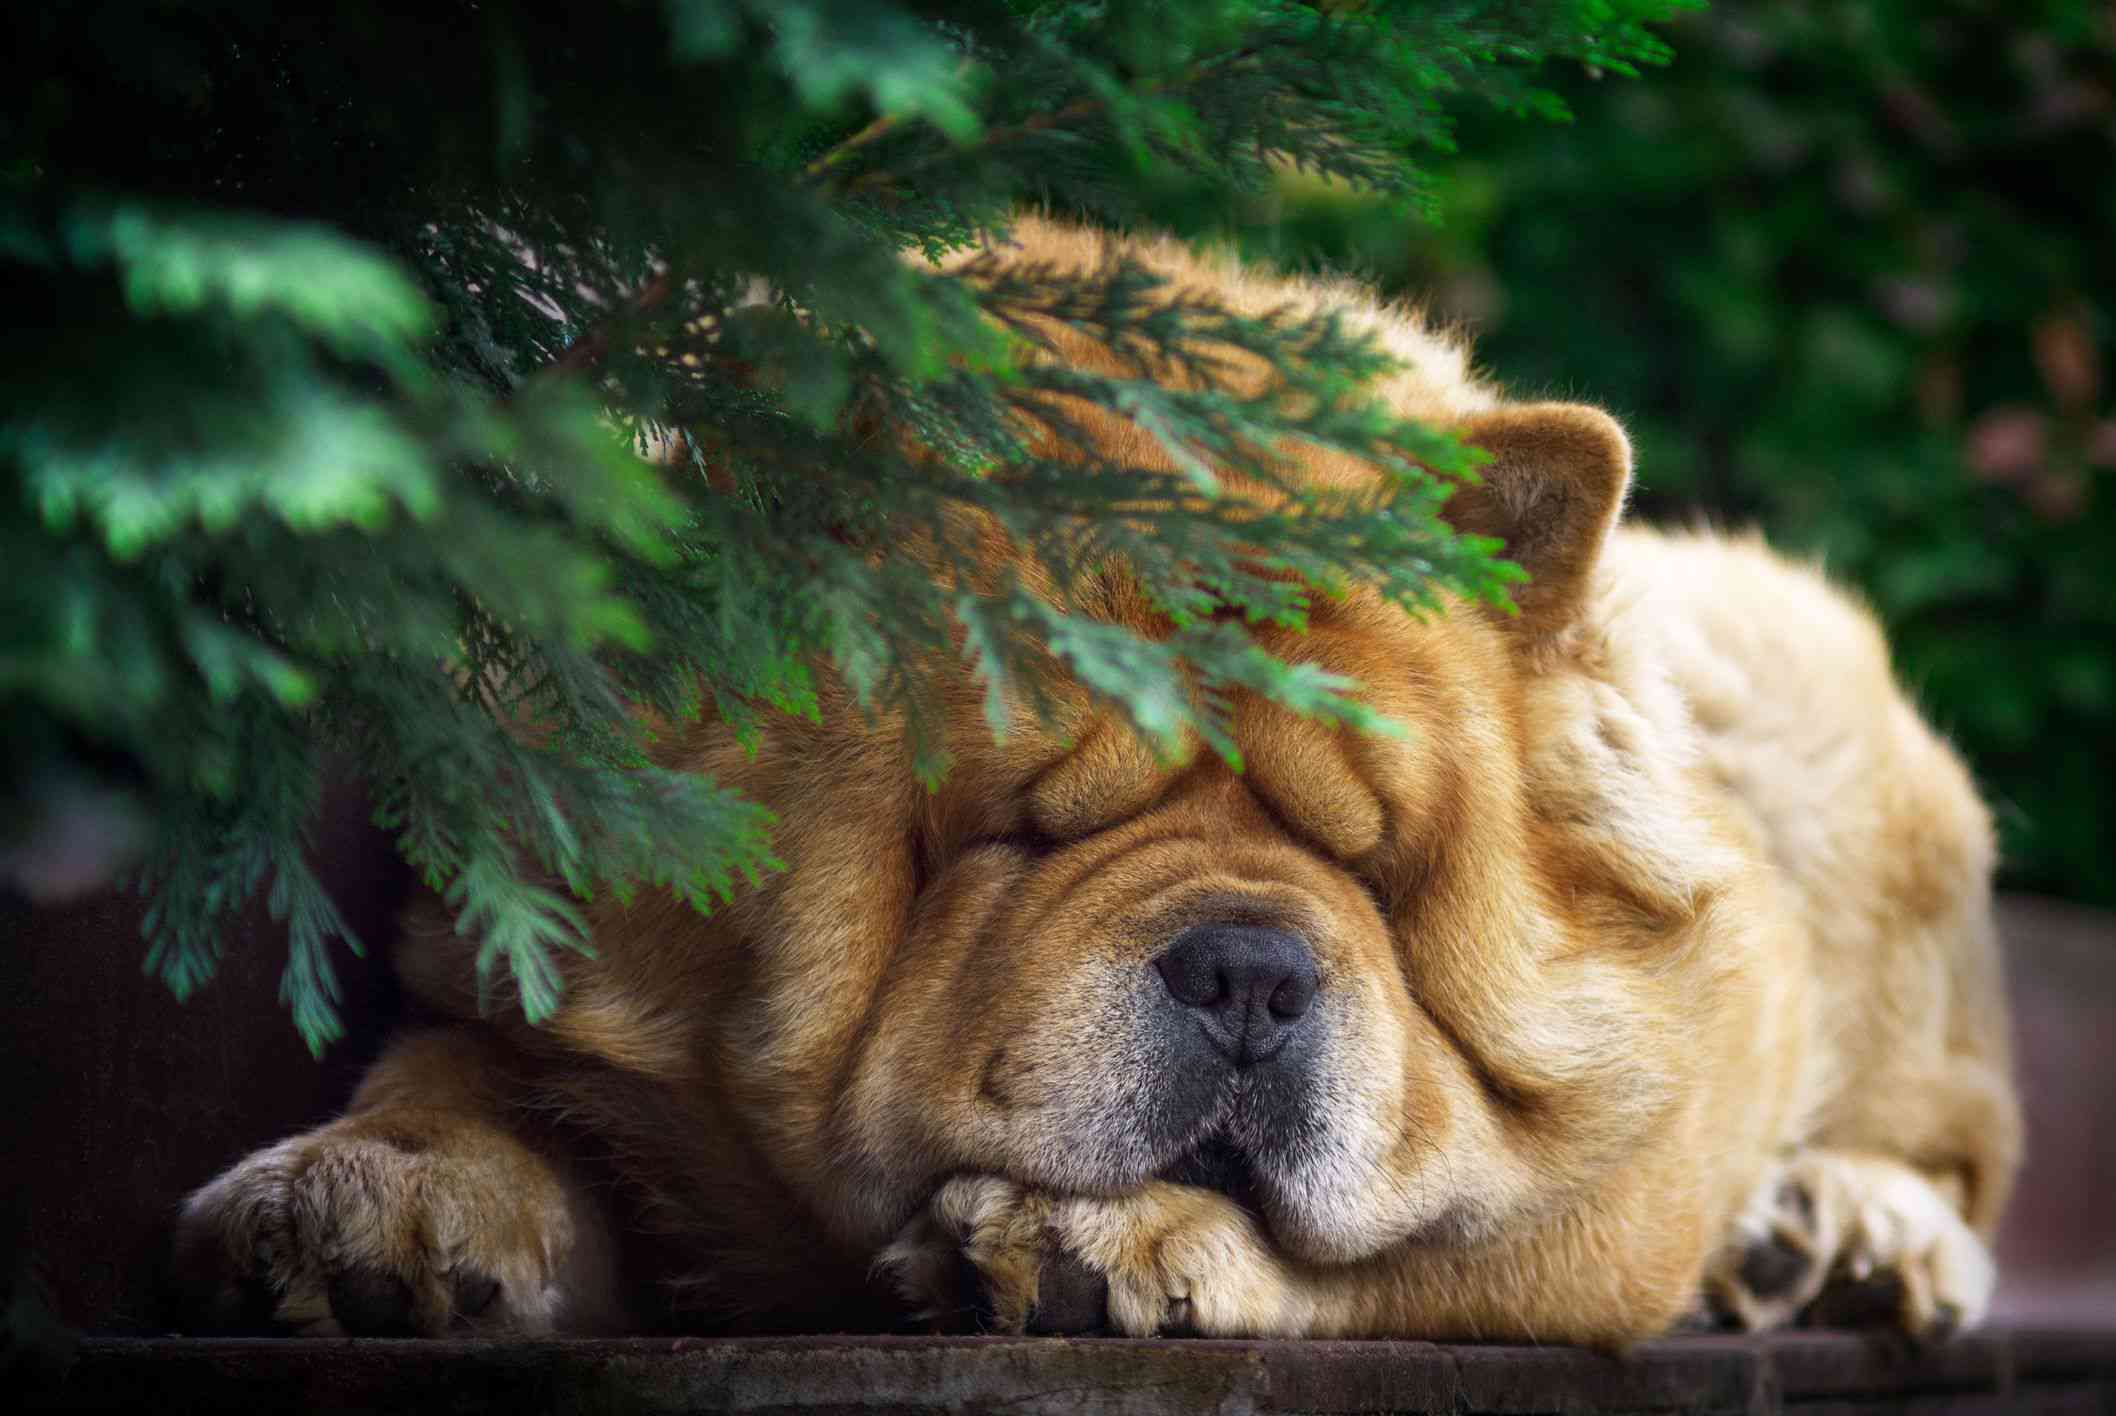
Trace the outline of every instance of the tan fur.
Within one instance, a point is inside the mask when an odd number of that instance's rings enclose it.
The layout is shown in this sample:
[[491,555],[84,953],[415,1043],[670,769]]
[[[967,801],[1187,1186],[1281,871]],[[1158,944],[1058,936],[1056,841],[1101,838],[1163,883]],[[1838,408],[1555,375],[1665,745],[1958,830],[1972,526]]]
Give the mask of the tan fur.
[[[947,690],[955,770],[930,796],[912,777],[900,733],[827,694],[820,723],[774,720],[754,757],[710,726],[668,734],[664,761],[713,775],[776,809],[787,872],[706,920],[663,898],[594,907],[595,959],[569,959],[567,1001],[546,1028],[473,1020],[472,949],[430,905],[410,923],[399,964],[412,990],[465,1024],[390,1053],[346,1120],[251,1159],[193,1197],[181,1228],[184,1267],[224,1310],[235,1279],[262,1280],[286,1321],[324,1321],[333,1272],[380,1267],[416,1289],[452,1263],[506,1273],[506,1327],[567,1330],[618,1321],[617,1250],[635,1323],[851,1324],[952,1311],[960,1256],[980,1273],[1001,1327],[1030,1323],[1048,1264],[1060,1255],[1107,1279],[1115,1330],[1509,1338],[1619,1345],[1666,1329],[1704,1296],[1749,1324],[1787,1319],[1842,1265],[1896,1276],[1895,1319],[1921,1334],[1980,1317],[1991,1283],[1985,1252],[2019,1152],[1988,900],[1991,830],[1963,769],[1896,690],[1872,619],[1816,575],[1745,541],[1617,529],[1630,447],[1608,416],[1576,405],[1512,404],[1470,376],[1463,349],[1350,285],[1267,278],[1159,241],[1131,241],[1131,255],[1251,313],[1328,308],[1377,333],[1406,365],[1385,387],[1400,412],[1463,430],[1495,454],[1458,520],[1506,540],[1535,576],[1516,620],[1471,605],[1415,620],[1360,589],[1316,605],[1309,633],[1259,632],[1269,649],[1350,675],[1407,734],[1357,738],[1249,701],[1236,709],[1243,775],[1207,755],[1164,765],[1078,690],[1061,690],[1060,723],[989,740],[975,681]],[[1291,933],[1315,955],[1317,1052],[1301,1143],[1260,1159],[1254,1207],[1167,1179],[1153,1109],[1169,1084],[1140,1013],[1162,995],[1151,963],[1185,927],[1227,919]],[[1096,268],[1114,247],[1095,234],[1028,219],[990,260]],[[1767,1240],[1801,1249],[1811,1263],[1790,1290],[1755,1292],[1748,1254]],[[289,1174],[328,1163],[358,1177],[309,1201],[308,1229],[287,1226]],[[1118,566],[1099,582],[1097,614],[1164,633]],[[1136,428],[1099,416],[1092,435],[1142,465],[1167,465]],[[1048,330],[1052,357],[1110,371],[1122,363],[1073,331]],[[1358,487],[1373,469],[1300,451],[1313,483]],[[418,1331],[452,1326],[437,1287],[415,1307]],[[994,529],[970,525],[997,570],[1014,555]],[[1253,391],[1266,375],[1236,361],[1220,377]]]

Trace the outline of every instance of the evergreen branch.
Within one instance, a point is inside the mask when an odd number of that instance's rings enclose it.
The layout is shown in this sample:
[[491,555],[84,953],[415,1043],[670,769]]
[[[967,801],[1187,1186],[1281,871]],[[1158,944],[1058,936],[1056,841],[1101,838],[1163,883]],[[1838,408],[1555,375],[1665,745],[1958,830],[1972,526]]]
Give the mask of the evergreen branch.
[[[704,911],[774,868],[768,814],[718,785],[658,768],[648,721],[704,718],[754,744],[767,713],[816,714],[826,673],[901,730],[929,779],[947,764],[937,692],[965,663],[986,682],[988,723],[1050,706],[1042,675],[1067,672],[1166,748],[1188,735],[1228,754],[1227,696],[1238,689],[1361,728],[1356,691],[1263,653],[1249,626],[1301,627],[1312,599],[1360,583],[1407,607],[1505,591],[1507,566],[1437,518],[1462,448],[1390,416],[1363,392],[1387,360],[1329,320],[1244,319],[1129,270],[1069,276],[989,263],[920,270],[901,253],[960,250],[1022,202],[1203,230],[1285,162],[1387,191],[1413,191],[1449,132],[1443,94],[1536,106],[1520,75],[1540,56],[1651,62],[1640,25],[1673,0],[1545,0],[1361,7],[1335,19],[1288,0],[931,7],[822,0],[679,0],[610,9],[585,28],[564,5],[491,0],[471,27],[404,5],[288,21],[285,7],[229,0],[206,27],[107,33],[103,10],[15,6],[0,56],[73,56],[17,78],[38,100],[9,136],[0,259],[25,337],[0,388],[0,626],[0,781],[62,778],[78,742],[124,759],[155,827],[148,965],[182,996],[209,978],[235,913],[263,889],[290,932],[283,996],[312,1046],[338,1025],[329,943],[345,930],[301,852],[321,760],[353,760],[403,856],[450,899],[490,978],[545,1015],[588,918],[572,900],[661,888]],[[1096,620],[1094,586],[1117,560],[1167,621],[1159,640]],[[1371,494],[1310,494],[1284,463],[1301,443],[1374,465]],[[1105,377],[1024,355],[1056,325],[1117,351],[1127,368]],[[1236,397],[1215,376],[1228,358],[1271,371],[1274,394]],[[1122,455],[1093,433],[1114,416],[1144,435]],[[663,438],[688,464],[676,475],[633,454]],[[993,570],[995,534],[1023,585]]]
[[989,130],[976,148],[968,152],[938,152],[895,171],[880,169],[860,174],[847,183],[844,190],[847,195],[860,195],[880,188],[904,185],[922,173],[951,160],[980,156],[1019,141],[1107,111],[1110,103],[1104,98],[1082,98],[1053,111],[1035,114],[1018,123]]
[[[987,129],[976,144],[966,149],[939,151],[892,171],[884,169],[864,173],[852,179],[843,189],[846,196],[855,196],[887,187],[908,185],[911,180],[947,162],[978,157],[1038,135],[1110,112],[1113,100],[1108,96],[1085,96],[1054,110],[1033,114],[1019,122]],[[1134,100],[1153,97],[1187,88],[1214,72],[1255,56],[1255,49],[1243,48],[1194,65],[1179,75],[1148,82],[1126,92],[1125,97]],[[870,142],[884,134],[878,131],[866,139]]]
[[798,176],[804,183],[815,183],[870,144],[894,132],[899,124],[900,114],[883,112],[856,132],[831,147],[801,168]]
[[663,305],[679,284],[672,272],[664,272],[650,280],[633,295],[624,309],[611,315],[572,343],[542,371],[547,382],[596,371],[609,355],[617,330],[634,324]]

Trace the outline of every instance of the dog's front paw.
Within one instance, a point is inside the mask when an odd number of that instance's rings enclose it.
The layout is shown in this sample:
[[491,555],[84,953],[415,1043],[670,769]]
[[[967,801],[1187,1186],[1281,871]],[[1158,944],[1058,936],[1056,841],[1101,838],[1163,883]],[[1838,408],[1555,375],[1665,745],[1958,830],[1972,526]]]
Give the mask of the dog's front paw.
[[1988,1250],[1945,1197],[1926,1177],[1891,1158],[1817,1150],[1794,1156],[1760,1187],[1707,1278],[1707,1299],[1741,1326],[1754,1330],[1801,1320],[1831,1325],[1894,1326],[1918,1341],[1936,1341],[1979,1324],[1987,1313],[1997,1274]]
[[[1043,1271],[1056,1254],[1056,1239],[1049,1227],[1051,1199],[1043,1193],[995,1176],[960,1176],[948,1181],[878,1257],[877,1268],[886,1274],[907,1305],[912,1322],[945,1331],[993,1331],[1013,1333],[1043,1329],[1038,1312],[1054,1306],[1044,1292]],[[1089,1331],[1099,1323],[1100,1304],[1097,1298],[1066,1331]]]
[[359,1118],[283,1142],[245,1159],[187,1199],[177,1223],[172,1274],[181,1323],[196,1329],[216,1331],[291,1331],[305,1335],[542,1334],[556,1330],[569,1298],[560,1280],[582,1269],[578,1227],[566,1189],[540,1157],[492,1127],[377,1126]]
[[1156,1182],[1123,1197],[1107,1198],[1057,1196],[995,1177],[969,1176],[948,1181],[879,1259],[919,1322],[956,1329],[1043,1333],[1111,1332],[1125,1335],[1296,1336],[1308,1330],[1310,1305],[1296,1276],[1273,1251],[1253,1216],[1216,1192]]

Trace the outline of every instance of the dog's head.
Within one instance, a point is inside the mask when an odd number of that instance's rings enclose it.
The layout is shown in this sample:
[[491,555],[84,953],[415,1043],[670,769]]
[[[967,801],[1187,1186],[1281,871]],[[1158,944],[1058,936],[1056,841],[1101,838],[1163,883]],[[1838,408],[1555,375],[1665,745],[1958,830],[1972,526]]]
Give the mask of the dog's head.
[[[717,765],[778,809],[786,876],[725,912],[746,959],[723,1039],[759,1139],[850,1237],[884,1238],[950,1174],[993,1172],[1062,1191],[1110,1195],[1159,1177],[1220,1187],[1254,1208],[1288,1251],[1317,1260],[1350,1260],[1407,1237],[1463,1242],[1550,1211],[1614,1166],[1680,1093],[1701,932],[1713,920],[1715,849],[1700,831],[1679,703],[1606,627],[1617,592],[1597,573],[1629,480],[1630,448],[1610,417],[1574,404],[1507,405],[1460,373],[1452,390],[1414,371],[1407,411],[1452,424],[1494,458],[1449,508],[1457,527],[1500,537],[1532,576],[1512,617],[1472,605],[1417,618],[1362,592],[1317,601],[1306,632],[1259,631],[1266,649],[1352,678],[1399,734],[1335,732],[1257,700],[1235,705],[1242,772],[1209,754],[1162,762],[1111,713],[1079,692],[1047,724],[992,741],[970,676],[944,706],[956,761],[937,793],[917,785],[898,737],[846,710],[778,730],[751,764],[723,751]],[[1094,613],[1151,635],[1155,616],[1120,568],[1105,575]]]
[[[1267,648],[1353,678],[1400,734],[1335,731],[1254,699],[1236,706],[1241,773],[1209,754],[1161,762],[1118,718],[1079,695],[1050,726],[991,742],[973,683],[953,706],[957,761],[937,793],[921,790],[889,733],[827,724],[768,744],[759,788],[778,809],[789,875],[731,912],[753,964],[749,1007],[730,1035],[765,1130],[849,1234],[883,1238],[949,1174],[991,1172],[1067,1192],[1113,1194],[1158,1177],[1220,1187],[1257,1211],[1288,1251],[1319,1260],[1349,1260],[1406,1237],[1463,1242],[1549,1211],[1618,1162],[1679,1089],[1694,936],[1712,913],[1676,707],[1665,688],[1580,628],[1627,474],[1628,450],[1616,425],[1593,410],[1549,405],[1494,410],[1467,430],[1497,457],[1459,517],[1506,540],[1536,577],[1516,619],[1468,606],[1421,619],[1360,593],[1318,605],[1305,634],[1264,634]],[[1151,632],[1153,619],[1120,573],[1106,581],[1106,616]]]

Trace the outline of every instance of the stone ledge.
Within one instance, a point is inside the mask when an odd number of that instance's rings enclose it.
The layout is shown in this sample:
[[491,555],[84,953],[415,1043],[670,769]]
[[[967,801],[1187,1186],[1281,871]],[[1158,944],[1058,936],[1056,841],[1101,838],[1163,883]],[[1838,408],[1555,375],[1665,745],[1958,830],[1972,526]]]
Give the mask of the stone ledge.
[[1859,1335],[1800,1333],[1753,1339],[1689,1337],[1648,1344],[1621,1359],[1571,1349],[1390,1342],[1269,1342],[847,1337],[522,1342],[85,1339],[64,1377],[29,1393],[34,1411],[151,1410],[163,1416],[210,1412],[418,1411],[525,1416],[534,1412],[1124,1412],[1359,1413],[1704,1412],[1764,1416],[1778,1412],[2116,1412],[2116,1330],[1981,1332],[1925,1354]]

